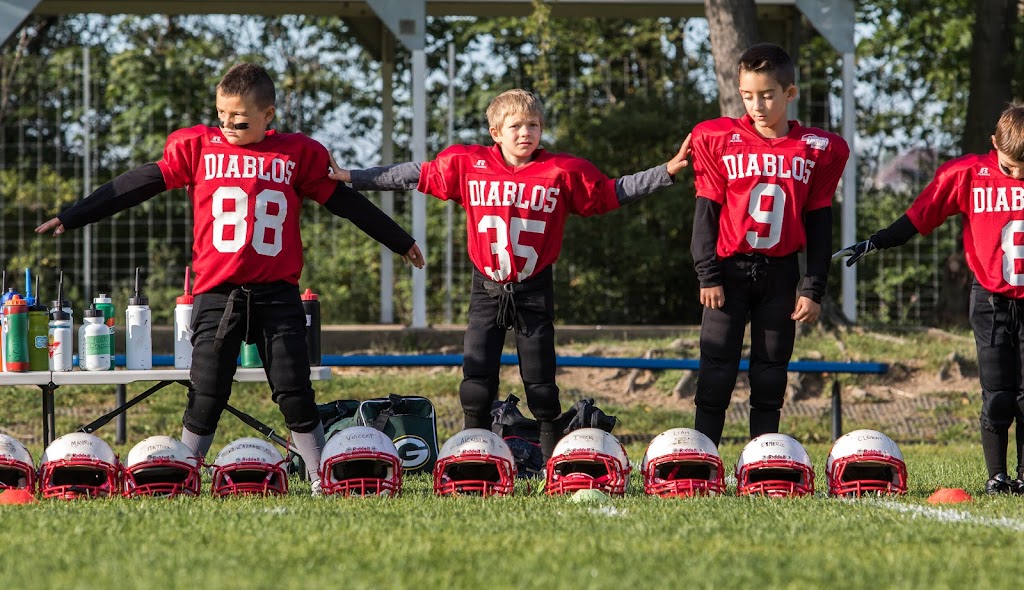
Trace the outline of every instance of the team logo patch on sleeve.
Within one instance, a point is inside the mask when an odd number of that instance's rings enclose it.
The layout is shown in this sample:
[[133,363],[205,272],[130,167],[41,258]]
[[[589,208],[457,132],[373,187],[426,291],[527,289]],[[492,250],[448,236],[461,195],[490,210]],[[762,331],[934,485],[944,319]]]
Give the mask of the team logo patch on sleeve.
[[826,149],[829,143],[829,139],[826,137],[819,136],[812,134],[806,134],[802,136],[801,140],[807,144],[809,148],[813,149],[822,150]]

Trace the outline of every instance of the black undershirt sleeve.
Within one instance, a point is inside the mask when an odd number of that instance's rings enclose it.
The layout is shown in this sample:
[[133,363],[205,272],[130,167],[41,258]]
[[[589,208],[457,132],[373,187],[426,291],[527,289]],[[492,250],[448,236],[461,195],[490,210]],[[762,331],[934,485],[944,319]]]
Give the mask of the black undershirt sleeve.
[[908,215],[904,214],[889,226],[875,233],[870,239],[873,245],[879,249],[883,249],[901,246],[920,233],[907,216]]
[[378,208],[363,195],[343,182],[339,182],[334,192],[324,205],[332,214],[349,220],[362,231],[394,252],[403,255],[414,245],[415,239],[409,234],[390,217]]
[[719,222],[722,205],[706,198],[697,197],[691,240],[691,252],[701,289],[722,285],[716,250],[719,231]]
[[117,177],[97,189],[90,195],[66,209],[57,215],[66,230],[76,229],[106,218],[139,204],[166,190],[166,184],[159,166],[154,162],[132,170]]
[[807,297],[820,304],[826,288],[831,259],[832,241],[832,207],[825,207],[807,212],[804,217],[807,244],[806,249],[806,273],[801,290],[801,296]]

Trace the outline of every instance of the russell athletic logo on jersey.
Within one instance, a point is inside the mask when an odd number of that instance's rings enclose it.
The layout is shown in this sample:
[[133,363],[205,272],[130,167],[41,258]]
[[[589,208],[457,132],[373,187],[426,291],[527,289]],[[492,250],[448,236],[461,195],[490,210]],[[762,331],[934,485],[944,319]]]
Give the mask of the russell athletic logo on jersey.
[[203,160],[205,172],[205,181],[217,178],[258,178],[262,180],[289,185],[296,165],[295,161],[289,161],[274,157],[267,163],[267,158],[247,155],[217,153],[203,155]]
[[738,153],[722,155],[722,159],[729,181],[747,177],[776,177],[784,179],[790,178],[808,184],[816,161],[799,156],[789,156],[771,153],[751,154]]

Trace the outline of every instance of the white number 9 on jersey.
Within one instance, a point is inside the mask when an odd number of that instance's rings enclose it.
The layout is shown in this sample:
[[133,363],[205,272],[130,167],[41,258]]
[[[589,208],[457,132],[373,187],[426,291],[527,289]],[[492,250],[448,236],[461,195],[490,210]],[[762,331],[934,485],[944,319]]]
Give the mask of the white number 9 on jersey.
[[[245,243],[248,230],[248,215],[249,199],[247,193],[239,187],[224,186],[217,189],[213,194],[212,214],[214,219],[213,238],[214,247],[220,252],[229,253],[238,252]],[[288,208],[286,196],[280,190],[264,189],[255,198],[254,225],[252,235],[252,246],[257,253],[273,258],[282,250],[283,240],[282,234]],[[277,204],[276,213],[270,214],[268,205]],[[233,203],[232,207],[224,207],[229,202]]]
[[[785,208],[787,197],[785,192],[779,185],[767,183],[760,183],[754,187],[750,194],[748,213],[755,222],[769,225],[768,236],[763,236],[754,231],[747,231],[746,240],[751,247],[757,249],[768,249],[778,244],[781,239]],[[772,205],[770,210],[762,210],[762,200],[766,197],[770,197]]]

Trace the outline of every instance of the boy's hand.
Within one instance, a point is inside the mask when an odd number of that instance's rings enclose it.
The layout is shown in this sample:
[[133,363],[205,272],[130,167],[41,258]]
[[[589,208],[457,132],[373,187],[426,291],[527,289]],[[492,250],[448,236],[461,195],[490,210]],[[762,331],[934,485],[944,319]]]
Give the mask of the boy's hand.
[[833,254],[832,259],[834,260],[848,255],[849,257],[845,264],[849,267],[859,261],[862,257],[876,249],[873,243],[868,239],[843,249]]
[[402,256],[403,260],[407,265],[411,264],[415,267],[420,269],[424,267],[425,261],[421,251],[416,243],[414,243],[407,253]]
[[723,307],[725,301],[724,288],[721,286],[714,286],[716,287],[701,288],[699,298],[702,305],[710,309],[719,309]]
[[48,232],[49,230],[53,229],[53,235],[61,235],[66,230],[59,218],[55,217],[35,228],[35,232],[41,234]]
[[679,171],[689,165],[690,145],[691,134],[688,134],[684,140],[678,152],[667,164],[668,171],[669,175],[674,177]]
[[798,300],[794,311],[790,318],[808,324],[813,324],[818,320],[820,313],[821,306],[808,297],[801,296]]
[[329,178],[347,183],[351,183],[351,174],[349,170],[341,168],[337,163],[333,155],[329,153],[330,167],[331,171],[329,174]]

